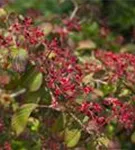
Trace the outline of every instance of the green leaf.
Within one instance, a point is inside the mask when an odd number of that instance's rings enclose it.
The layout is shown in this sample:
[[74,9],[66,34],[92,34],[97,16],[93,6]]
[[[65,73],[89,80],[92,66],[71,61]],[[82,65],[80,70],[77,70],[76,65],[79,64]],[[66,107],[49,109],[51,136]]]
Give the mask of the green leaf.
[[11,123],[12,128],[16,133],[17,136],[21,134],[24,130],[27,124],[28,119],[33,110],[37,107],[37,104],[31,103],[27,104],[25,104],[21,106],[19,110],[13,115]]
[[28,124],[30,127],[31,131],[36,132],[38,132],[39,126],[40,128],[40,123],[38,119],[31,117],[30,116],[28,120]]
[[81,136],[81,131],[77,129],[71,129],[73,130],[66,129],[65,132],[65,137],[64,137],[66,145],[67,145],[67,147],[71,148],[77,145]]
[[20,49],[15,47],[11,47],[11,56],[13,59],[17,57],[24,59],[27,59],[28,57],[28,52],[24,49],[20,48]]
[[55,120],[55,122],[52,127],[52,131],[55,132],[59,132],[63,130],[65,125],[66,117],[64,113],[61,113]]
[[29,85],[29,88],[31,92],[37,91],[40,87],[42,83],[43,79],[43,77],[42,73],[35,73],[33,76],[31,81]]
[[107,94],[114,93],[116,90],[116,86],[111,84],[107,85],[109,84],[105,85],[102,85],[101,90],[104,94],[105,95],[109,95]]
[[135,143],[135,132],[133,132],[131,136],[131,139],[132,143]]

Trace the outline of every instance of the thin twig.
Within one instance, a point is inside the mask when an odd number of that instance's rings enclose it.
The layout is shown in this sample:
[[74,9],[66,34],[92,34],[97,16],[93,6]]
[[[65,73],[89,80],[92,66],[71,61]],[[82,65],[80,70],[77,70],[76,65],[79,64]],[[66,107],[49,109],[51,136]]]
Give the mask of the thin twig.
[[25,87],[24,89],[21,89],[21,90],[11,94],[10,97],[13,98],[18,96],[26,92],[26,91]]
[[103,81],[99,79],[94,79],[92,80],[98,83],[102,83],[101,84],[107,85],[107,82]]
[[49,105],[38,105],[39,108],[53,108]]
[[[86,128],[82,122],[80,122],[82,121],[78,119],[72,112],[66,111],[64,112],[66,112],[80,125],[82,129],[83,130],[87,132],[88,134],[92,135],[93,133],[93,132]],[[50,104],[49,106],[47,105],[40,105],[37,107],[42,108],[49,108],[57,111],[61,111],[62,110],[55,108],[57,109],[53,108]]]
[[75,0],[71,0],[74,5],[74,9],[70,17],[71,20],[74,18],[78,10],[78,5],[76,1]]
[[69,112],[68,113],[81,127],[81,128],[89,134],[92,135],[93,133],[93,132],[86,128],[84,125],[73,113]]

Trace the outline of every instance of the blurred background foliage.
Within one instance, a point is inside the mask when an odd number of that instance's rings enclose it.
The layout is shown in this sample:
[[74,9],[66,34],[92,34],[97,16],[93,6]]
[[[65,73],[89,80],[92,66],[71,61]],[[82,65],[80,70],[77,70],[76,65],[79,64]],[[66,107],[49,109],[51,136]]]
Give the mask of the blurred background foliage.
[[[74,40],[79,41],[86,39],[91,39],[95,44],[97,49],[98,47],[116,51],[120,51],[118,50],[126,51],[130,51],[134,52],[133,50],[135,46],[134,44],[135,40],[135,1],[131,0],[95,0],[7,0],[7,2],[4,6],[4,0],[2,0],[1,3],[9,13],[11,12],[15,12],[19,14],[23,14],[35,17],[35,16],[39,18],[40,19],[35,19],[38,20],[36,21],[42,23],[44,19],[45,20],[49,20],[52,22],[59,23],[59,20],[61,17],[70,16],[73,11],[74,11],[75,7],[77,7],[77,11],[75,17],[79,18],[82,25],[82,32],[78,35],[80,36],[76,36],[76,34],[71,35],[71,36]],[[121,44],[123,44],[122,46],[121,48]]]
[[[134,16],[135,18],[135,1],[131,0],[105,0],[75,0],[78,5],[79,9],[79,13],[78,13],[82,18],[82,16],[88,19],[89,20],[93,19],[97,21],[100,24],[102,20],[105,24],[107,24],[111,27],[116,29],[119,31],[123,31],[128,30],[133,27],[134,27],[135,21]],[[69,14],[73,9],[73,1],[69,0],[21,0],[8,0],[8,5],[5,7],[7,8],[9,12],[16,12],[25,14],[27,10],[33,10],[31,9],[38,11],[46,17],[51,15],[60,14],[58,15]],[[2,0],[1,3],[3,2],[6,0]]]

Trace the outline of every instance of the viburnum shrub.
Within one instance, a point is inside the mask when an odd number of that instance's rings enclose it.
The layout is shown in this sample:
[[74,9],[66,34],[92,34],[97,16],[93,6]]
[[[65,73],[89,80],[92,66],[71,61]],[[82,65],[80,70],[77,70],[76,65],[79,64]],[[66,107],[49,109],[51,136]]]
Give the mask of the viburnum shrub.
[[49,149],[53,150],[66,149],[74,147],[87,147],[89,150],[91,146],[98,149],[102,148],[106,149],[110,146],[110,142],[113,140],[113,136],[118,133],[127,133],[127,131],[131,134],[134,128],[135,120],[135,90],[134,86],[135,80],[135,55],[128,53],[116,53],[110,52],[100,49],[95,50],[94,52],[89,54],[89,61],[81,61],[69,41],[71,31],[72,32],[79,32],[81,29],[79,22],[76,18],[62,20],[58,27],[54,27],[50,33],[46,35],[44,26],[36,25],[30,17],[17,16],[14,20],[5,19],[5,26],[0,31],[0,108],[0,127],[1,149],[9,150],[12,149],[19,149],[19,146],[28,144],[28,149],[41,149]]

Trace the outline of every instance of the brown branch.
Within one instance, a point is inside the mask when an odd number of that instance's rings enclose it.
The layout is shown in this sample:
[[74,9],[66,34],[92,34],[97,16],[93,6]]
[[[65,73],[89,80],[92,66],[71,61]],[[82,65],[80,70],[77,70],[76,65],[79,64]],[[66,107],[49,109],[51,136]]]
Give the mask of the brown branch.
[[87,129],[85,125],[81,122],[82,121],[78,119],[72,112],[68,112],[69,115],[81,126],[82,130],[86,131],[88,134],[93,135],[94,134],[91,130]]

